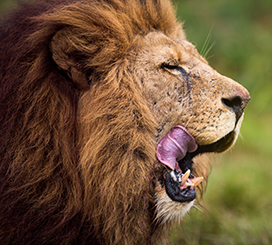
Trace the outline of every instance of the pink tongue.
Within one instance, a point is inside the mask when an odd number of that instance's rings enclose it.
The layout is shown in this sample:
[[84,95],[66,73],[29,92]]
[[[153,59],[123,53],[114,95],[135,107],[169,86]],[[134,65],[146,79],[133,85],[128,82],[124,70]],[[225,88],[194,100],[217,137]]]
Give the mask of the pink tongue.
[[174,171],[176,162],[184,158],[187,152],[194,152],[197,148],[197,144],[196,144],[194,139],[191,134],[187,131],[187,129],[179,125],[177,125],[168,132],[160,141],[157,147],[157,154],[158,160],[162,163],[166,165]]

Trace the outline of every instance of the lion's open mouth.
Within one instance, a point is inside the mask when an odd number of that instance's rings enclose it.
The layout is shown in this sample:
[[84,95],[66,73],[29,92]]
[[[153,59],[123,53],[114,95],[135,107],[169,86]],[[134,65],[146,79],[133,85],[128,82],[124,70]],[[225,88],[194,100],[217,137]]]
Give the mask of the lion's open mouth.
[[196,192],[195,187],[203,181],[203,177],[194,177],[191,173],[193,162],[193,158],[199,154],[210,152],[222,152],[228,149],[232,145],[235,138],[235,134],[234,130],[216,142],[208,145],[197,145],[192,135],[183,126],[178,125],[173,128],[162,138],[157,147],[157,156],[159,161],[167,167],[168,171],[165,175],[164,182],[166,192],[173,201],[182,202],[190,202],[196,198]]

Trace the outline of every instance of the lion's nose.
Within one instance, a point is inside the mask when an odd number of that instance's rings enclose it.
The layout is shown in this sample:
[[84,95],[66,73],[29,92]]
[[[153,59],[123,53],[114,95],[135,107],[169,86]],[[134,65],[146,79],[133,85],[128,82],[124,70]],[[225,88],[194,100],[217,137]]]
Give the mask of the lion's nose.
[[247,90],[245,89],[242,91],[237,91],[237,93],[235,95],[228,98],[222,98],[222,102],[224,106],[225,106],[231,110],[236,114],[236,120],[238,121],[239,119],[242,115],[244,110],[250,99],[250,96]]

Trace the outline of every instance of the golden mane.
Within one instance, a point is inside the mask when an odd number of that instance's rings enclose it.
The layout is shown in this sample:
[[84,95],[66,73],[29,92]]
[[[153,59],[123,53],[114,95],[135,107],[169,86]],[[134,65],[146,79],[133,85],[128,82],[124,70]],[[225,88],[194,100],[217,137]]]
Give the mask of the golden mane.
[[157,125],[136,84],[131,82],[138,77],[132,77],[133,68],[126,58],[126,54],[137,37],[155,30],[176,38],[183,34],[170,2],[166,0],[48,0],[30,4],[23,4],[3,22],[0,31],[0,82],[0,139],[0,238],[1,244],[86,244],[150,244],[157,239],[153,235],[158,225],[154,222],[153,179],[152,167],[156,160],[155,151],[156,145],[154,137]]

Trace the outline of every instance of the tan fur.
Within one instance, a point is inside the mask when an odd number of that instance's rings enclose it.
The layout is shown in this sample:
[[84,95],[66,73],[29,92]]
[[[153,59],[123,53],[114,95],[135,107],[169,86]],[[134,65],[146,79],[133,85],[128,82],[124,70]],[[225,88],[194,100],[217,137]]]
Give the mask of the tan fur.
[[182,222],[182,218],[187,214],[194,205],[195,200],[192,201],[188,203],[183,203],[173,202],[173,200],[169,198],[164,189],[157,187],[156,190],[156,214],[157,212],[156,222],[162,223],[160,224],[162,225],[166,225],[166,226],[173,223],[180,223]]
[[[158,179],[165,172],[164,167],[156,158],[156,144],[174,125],[181,125],[187,128],[199,145],[209,144],[218,140],[235,128],[235,138],[237,138],[242,118],[235,127],[235,115],[231,109],[222,104],[221,99],[237,95],[247,97],[248,93],[242,86],[214,71],[185,38],[181,24],[177,22],[171,3],[167,0],[78,0],[47,0],[24,6],[4,23],[0,31],[1,78],[0,104],[1,108],[0,121],[0,154],[1,158],[0,173],[0,244],[151,244],[156,242],[162,231],[172,223],[181,220],[193,203],[176,203],[169,199]],[[193,174],[208,178],[208,165],[204,156],[194,158]],[[162,67],[165,63],[181,65],[188,75]]]

